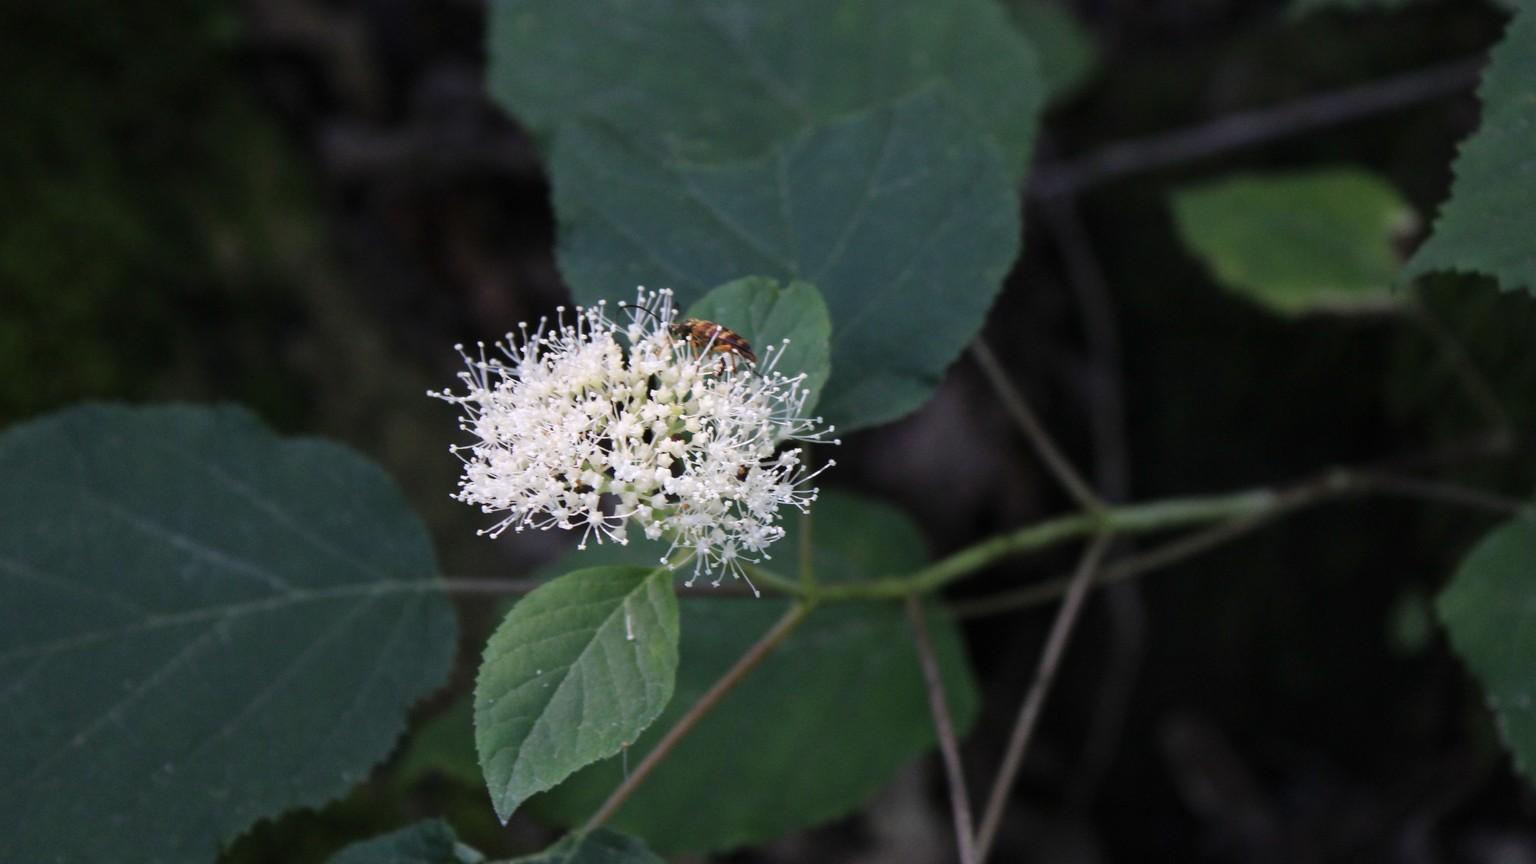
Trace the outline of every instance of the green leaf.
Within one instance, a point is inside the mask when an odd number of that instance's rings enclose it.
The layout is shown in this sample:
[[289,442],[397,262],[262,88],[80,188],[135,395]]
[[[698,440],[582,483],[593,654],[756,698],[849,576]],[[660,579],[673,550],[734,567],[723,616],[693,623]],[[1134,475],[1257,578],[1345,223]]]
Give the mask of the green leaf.
[[389,478],[350,450],[318,440],[281,440],[245,411],[226,408],[88,406],[17,426],[0,435],[0,774],[0,860],[20,862],[213,861],[220,846],[258,819],[336,798],[361,780],[397,741],[407,707],[447,676],[456,636],[452,607],[435,587],[436,562],[427,535]]
[[662,860],[650,851],[641,840],[611,830],[600,829],[587,833],[569,835],[543,853],[518,859],[508,864],[665,864]]
[[1206,262],[1221,285],[1279,313],[1292,315],[1315,311],[1356,311],[1389,308],[1399,301],[1390,292],[1399,265],[1393,242],[1417,221],[1411,209],[1391,186],[1373,175],[1353,169],[1331,169],[1279,174],[1234,176],[1175,190],[1172,203],[1175,219],[1184,242]]
[[1044,91],[1031,49],[992,0],[835,0],[715,0],[706,4],[681,0],[635,3],[624,0],[492,0],[490,15],[488,87],[494,100],[546,139],[571,120],[599,121],[622,132],[620,137],[659,143],[690,160],[758,156],[778,142],[839,117],[889,103],[936,83],[948,85],[957,96],[964,116],[991,134],[1006,154],[1012,177],[1021,177],[1028,163]]
[[1092,35],[1062,3],[1049,0],[1004,0],[1003,5],[1016,26],[1036,49],[1040,73],[1043,79],[1048,102],[1057,102],[1069,96],[1087,81],[1099,61],[1098,48]]
[[464,698],[456,700],[440,713],[430,719],[409,736],[406,749],[393,773],[395,782],[402,787],[409,787],[424,777],[435,772],[456,780],[472,788],[484,781],[475,749],[472,696],[465,694]]
[[[804,386],[810,394],[804,409],[806,414],[813,412],[830,370],[830,317],[825,303],[814,287],[802,282],[792,282],[782,288],[775,280],[764,277],[745,277],[718,287],[693,304],[688,311],[689,316],[721,323],[747,339],[757,350],[765,363],[769,360],[762,350],[770,345],[779,356],[774,367],[788,377],[804,372],[807,376]],[[790,342],[780,347],[785,338]]]
[[678,660],[678,614],[670,569],[653,567],[600,567],[568,573],[535,590],[516,604],[487,644],[475,691],[476,747],[497,815],[505,822],[529,795],[552,787],[583,766],[619,752],[654,721],[672,695]]
[[947,96],[932,89],[902,103],[814,128],[761,159],[705,165],[676,161],[597,126],[568,129],[558,140],[551,158],[556,208],[565,227],[560,252],[561,267],[579,302],[592,303],[640,283],[672,287],[684,307],[726,281],[751,273],[817,285],[832,318],[832,374],[822,394],[821,413],[843,430],[895,419],[927,399],[948,366],[976,334],[1018,250],[1020,228],[1015,190],[995,152],[962,127]]
[[1431,235],[1410,260],[1404,275],[1414,278],[1436,270],[1470,271],[1494,277],[1502,289],[1511,291],[1523,288],[1536,295],[1536,221],[1531,204],[1536,200],[1536,154],[1532,136],[1536,126],[1536,3],[1527,2],[1516,14],[1502,42],[1494,48],[1478,91],[1484,108],[1481,127],[1462,144],[1453,168],[1455,176],[1449,200],[1442,206]]
[[[844,816],[868,801],[898,769],[933,745],[934,735],[921,674],[906,618],[899,604],[841,604],[818,607],[772,655],[721,702],[657,769],[609,824],[644,837],[661,853],[711,851],[739,847]],[[676,697],[655,727],[637,742],[627,760],[631,766],[788,608],[783,600],[684,598],[682,650]],[[828,493],[815,505],[813,537],[818,580],[838,581],[907,571],[923,563],[920,529],[891,508],[853,496]],[[623,760],[611,760],[585,770],[528,806],[537,814],[563,825],[580,824],[624,776]],[[954,623],[935,608],[929,619],[958,725],[966,729],[976,711],[973,684]],[[773,560],[793,576],[793,547]]]
[[1437,601],[1437,611],[1455,649],[1479,680],[1518,770],[1536,781],[1536,535],[1536,515],[1527,513],[1494,530],[1471,551]]
[[440,819],[418,823],[397,831],[348,846],[331,858],[328,864],[478,864],[485,860],[484,856],[460,843],[451,827]]
[[[816,580],[822,583],[852,582],[877,577],[899,575],[920,568],[929,558],[922,530],[900,510],[879,500],[835,489],[824,490],[814,505],[811,519],[812,567]],[[785,521],[786,534],[775,548],[784,551],[770,563],[781,565],[791,579],[801,579],[799,552],[807,519],[796,518]]]

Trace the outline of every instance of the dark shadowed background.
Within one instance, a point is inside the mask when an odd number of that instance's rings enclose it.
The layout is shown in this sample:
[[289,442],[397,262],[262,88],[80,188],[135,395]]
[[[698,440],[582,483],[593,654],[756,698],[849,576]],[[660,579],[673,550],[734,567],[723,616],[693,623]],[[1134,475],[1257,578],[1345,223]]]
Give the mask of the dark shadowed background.
[[[492,338],[564,301],[545,177],[531,142],[483,94],[484,9],[472,0],[168,0],[156,3],[6,1],[0,11],[0,421],[8,423],[82,399],[241,401],[285,432],[333,435],[383,461],[433,528],[447,573],[520,577],[562,551],[567,537],[535,534],[494,542],[474,536],[483,518],[449,499],[456,476],[454,411],[423,393],[453,383],[456,342]],[[1068,4],[1098,51],[1081,86],[1048,113],[1025,211],[1024,253],[987,325],[986,338],[1077,463],[1115,500],[1203,492],[1296,479],[1332,464],[1373,460],[1454,440],[1480,418],[1424,335],[1384,317],[1277,318],[1221,290],[1178,238],[1167,205],[1172,185],[1238,170],[1352,163],[1389,178],[1427,222],[1446,192],[1455,144],[1476,126],[1475,69],[1506,20],[1495,6],[1427,1],[1389,12],[1326,12],[1291,20],[1280,2],[1080,0]],[[1178,567],[1097,593],[1069,654],[999,842],[997,861],[1536,861],[1536,798],[1512,770],[1476,688],[1446,647],[1427,604],[1469,545],[1495,518],[1479,512],[1375,497],[1329,504]],[[847,437],[827,482],[887,499],[919,518],[935,554],[1066,507],[968,355],[925,408],[900,422]],[[500,829],[481,787],[441,772],[404,772],[398,757],[343,802],[260,825],[227,854],[228,862],[318,862],[344,842],[428,815],[446,815],[468,842],[490,853],[525,853],[553,835],[525,816]],[[914,766],[863,814],[725,861],[945,861],[952,855],[942,778],[932,760]],[[1522,430],[1536,409],[1536,303],[1467,277],[1428,284],[1426,304],[1464,344]],[[1047,608],[968,618],[965,637],[982,683],[983,710],[963,750],[974,777],[991,774],[1050,620]],[[1252,109],[1302,105],[1241,147],[1210,130],[1165,153],[1150,138]],[[1523,497],[1536,485],[1536,459],[1458,463],[1440,476]],[[1400,102],[1376,111],[1370,85],[1320,117],[1306,99],[1406,77],[1414,84]],[[469,657],[494,623],[491,600],[460,602]],[[1010,564],[1014,579],[1054,577],[1072,566],[1066,554]],[[423,724],[451,701],[447,693],[417,710]],[[462,657],[454,692],[469,686],[473,665]],[[1119,164],[1094,157],[1124,141]]]

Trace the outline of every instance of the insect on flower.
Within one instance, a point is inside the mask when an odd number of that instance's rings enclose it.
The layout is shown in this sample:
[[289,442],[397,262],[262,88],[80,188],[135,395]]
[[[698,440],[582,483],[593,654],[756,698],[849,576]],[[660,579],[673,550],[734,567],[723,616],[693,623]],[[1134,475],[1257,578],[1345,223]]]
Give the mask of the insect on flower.
[[[474,354],[464,351],[463,391],[429,393],[462,408],[461,427],[473,440],[453,447],[465,464],[456,498],[502,518],[481,533],[557,529],[580,531],[580,549],[589,541],[627,543],[629,529],[670,545],[662,561],[671,564],[675,552],[693,559],[693,575],[746,578],[745,564],[769,558],[769,547],[784,536],[783,511],[806,511],[818,495],[812,482],[833,460],[811,471],[794,442],[837,444],[819,417],[807,416],[806,374],[787,375],[777,369],[785,345],[763,347],[761,361],[745,339],[715,322],[674,318],[671,292],[638,290],[627,324],[609,320],[603,304],[560,313],[555,324],[522,325],[488,353],[483,345]],[[726,359],[752,362],[752,374],[723,374]]]
[[[686,343],[700,357],[713,353],[722,355],[717,372],[723,374],[726,357],[730,359],[732,372],[736,371],[738,359],[744,359],[756,366],[758,358],[747,340],[736,332],[716,322],[691,317],[674,320],[666,324],[667,331],[673,339]],[[656,313],[645,307],[621,302],[620,307],[656,317]]]
[[693,318],[685,318],[672,324],[669,328],[672,337],[686,341],[698,354],[719,353],[730,356],[734,372],[737,358],[743,358],[752,363],[757,364],[757,358],[747,340],[731,330],[715,322]]

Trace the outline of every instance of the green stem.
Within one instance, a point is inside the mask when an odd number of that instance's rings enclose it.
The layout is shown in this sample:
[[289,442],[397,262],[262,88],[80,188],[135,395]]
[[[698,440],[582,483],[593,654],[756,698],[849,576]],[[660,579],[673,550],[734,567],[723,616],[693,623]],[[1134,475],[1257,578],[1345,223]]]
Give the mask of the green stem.
[[1054,518],[986,540],[957,552],[909,575],[857,583],[821,585],[812,596],[817,600],[831,602],[858,599],[899,599],[910,593],[927,593],[1011,556],[1098,533],[1119,534],[1142,534],[1260,514],[1293,504],[1294,493],[1284,493],[1266,488],[1216,496],[1179,498],[1108,508],[1098,514],[1082,513]]
[[[1404,484],[1383,473],[1337,468],[1283,488],[1259,488],[1218,495],[1174,498],[1108,508],[1098,513],[1078,513],[1057,517],[979,542],[913,573],[859,582],[807,585],[754,563],[743,567],[756,585],[811,603],[903,599],[907,594],[933,592],[958,579],[1017,555],[1096,534],[1137,535],[1222,523],[1217,533],[1241,532],[1262,521],[1324,500],[1374,491],[1394,492],[1508,510],[1513,506],[1501,499],[1469,501],[1455,489],[1423,489],[1422,484],[1401,488]],[[1031,603],[1036,592],[1047,599],[1060,592],[1055,585],[1026,588]],[[1120,571],[1111,567],[1106,578],[1121,578]]]
[[758,564],[743,562],[742,566],[753,584],[779,593],[788,596],[800,598],[808,598],[813,596],[813,591],[803,583],[791,580],[777,573]]

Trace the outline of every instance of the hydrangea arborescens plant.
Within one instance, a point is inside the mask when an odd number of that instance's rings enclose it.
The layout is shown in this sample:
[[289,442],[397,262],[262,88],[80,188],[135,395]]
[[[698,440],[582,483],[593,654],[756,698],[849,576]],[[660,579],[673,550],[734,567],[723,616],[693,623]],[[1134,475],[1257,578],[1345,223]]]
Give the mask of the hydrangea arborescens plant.
[[488,352],[483,342],[473,355],[458,345],[468,368],[459,374],[467,392],[430,392],[465,409],[460,427],[478,440],[451,448],[465,463],[456,499],[504,517],[482,533],[495,537],[508,529],[582,529],[581,549],[591,540],[625,543],[631,521],[650,539],[671,541],[664,563],[680,550],[694,559],[692,582],[704,571],[745,578],[742,563],[768,558],[767,548],[786,533],[779,522],[785,504],[804,512],[818,495],[810,481],[834,461],[808,471],[798,447],[779,449],[788,440],[826,442],[833,429],[804,414],[809,395],[804,374],[788,375],[775,368],[786,344],[763,347],[756,365],[717,351],[714,337],[702,346],[671,335],[676,315],[671,291],[640,288],[623,324],[608,318],[606,303],[559,313],[555,327],[546,330],[547,318],[531,329],[525,323]]

